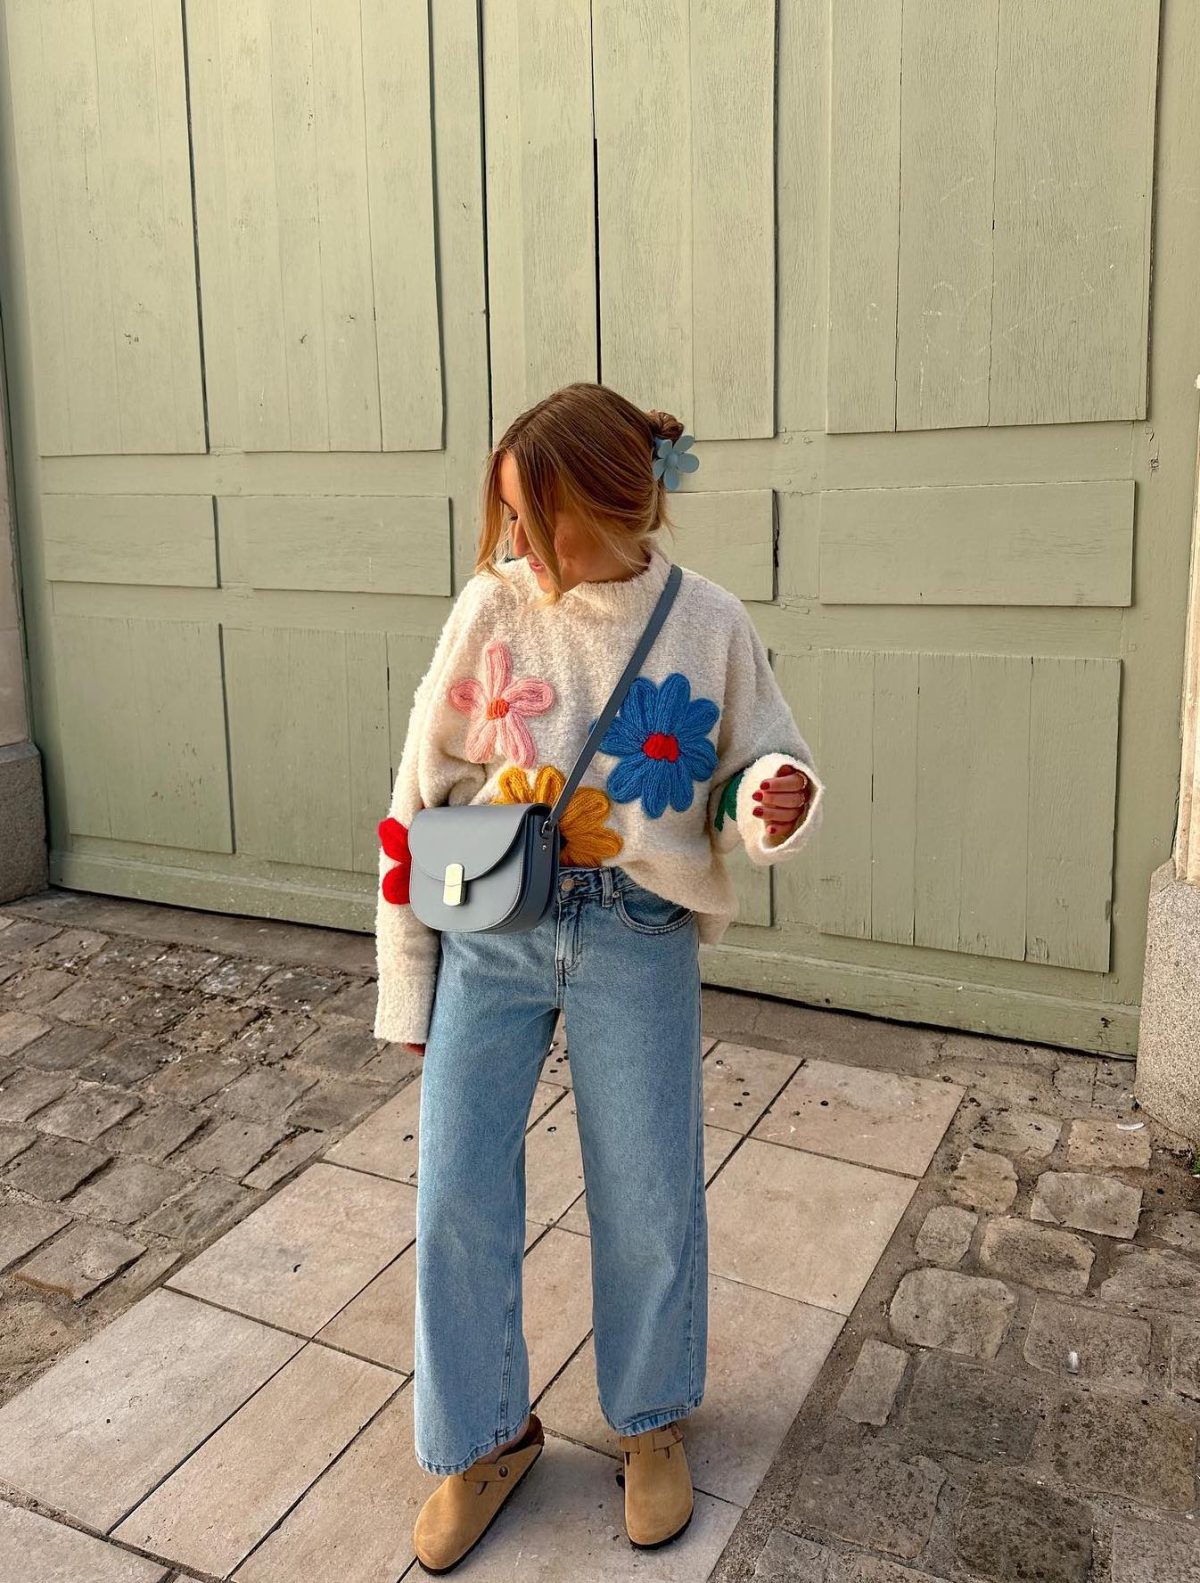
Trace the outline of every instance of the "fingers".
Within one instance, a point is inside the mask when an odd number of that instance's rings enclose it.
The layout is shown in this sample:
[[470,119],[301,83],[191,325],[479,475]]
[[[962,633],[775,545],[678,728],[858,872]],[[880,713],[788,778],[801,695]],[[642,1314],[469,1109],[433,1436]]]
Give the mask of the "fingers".
[[793,765],[784,764],[776,776],[763,780],[752,794],[754,816],[764,819],[766,835],[786,837],[800,821],[811,795],[811,784],[806,775]]

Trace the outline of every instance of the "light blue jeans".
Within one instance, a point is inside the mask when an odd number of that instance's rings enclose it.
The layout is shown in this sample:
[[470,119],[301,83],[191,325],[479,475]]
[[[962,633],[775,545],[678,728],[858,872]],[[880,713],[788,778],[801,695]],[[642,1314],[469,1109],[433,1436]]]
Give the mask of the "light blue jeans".
[[592,1311],[599,1406],[610,1427],[632,1435],[688,1415],[702,1400],[706,1370],[708,1233],[704,1188],[698,934],[693,913],[634,884],[619,867],[562,868],[556,902],[537,929],[511,934],[442,934],[438,984],[423,1066],[419,1137],[414,1407],[416,1459],[429,1473],[454,1474],[519,1432],[531,1407],[522,1300],[522,1262],[526,1230],[525,1129],[559,1009],[564,1009],[591,1234]]

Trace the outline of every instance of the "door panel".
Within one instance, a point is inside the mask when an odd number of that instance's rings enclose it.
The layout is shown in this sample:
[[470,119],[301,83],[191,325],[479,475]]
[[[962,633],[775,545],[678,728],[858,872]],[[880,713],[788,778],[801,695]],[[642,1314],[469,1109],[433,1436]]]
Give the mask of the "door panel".
[[138,8],[137,26],[130,26],[122,0],[10,0],[5,9],[14,137],[13,175],[20,185],[20,211],[28,265],[30,326],[38,372],[33,394],[43,455],[204,451],[205,440],[196,298],[183,44],[177,7],[155,0]]
[[201,285],[206,306],[206,372],[213,447],[255,451],[390,451],[441,447],[443,410],[436,265],[428,15],[425,0],[368,0],[309,8],[284,0],[193,0],[187,9]]
[[831,787],[824,828],[805,857],[770,874],[736,862],[741,918],[703,961],[708,981],[883,1014],[1126,1052],[1135,1042],[1148,876],[1169,850],[1179,752],[1175,733],[1194,481],[1195,413],[1182,398],[1200,364],[1200,211],[1190,202],[1200,111],[1193,89],[1200,11],[1180,0],[788,0],[399,0],[331,0],[312,11],[275,0],[188,0],[145,0],[133,25],[115,0],[12,1],[5,10],[0,161],[8,217],[0,261],[37,739],[45,757],[54,879],[63,884],[369,929],[373,915],[376,833],[419,677],[473,559],[480,471],[490,444],[517,413],[566,381],[600,378],[643,405],[673,409],[700,441],[701,470],[671,502],[675,556],[741,596]]
[[830,323],[827,427],[831,432],[1110,420],[1144,416],[1159,0],[1097,6],[1093,0],[968,0],[847,0],[831,7]]

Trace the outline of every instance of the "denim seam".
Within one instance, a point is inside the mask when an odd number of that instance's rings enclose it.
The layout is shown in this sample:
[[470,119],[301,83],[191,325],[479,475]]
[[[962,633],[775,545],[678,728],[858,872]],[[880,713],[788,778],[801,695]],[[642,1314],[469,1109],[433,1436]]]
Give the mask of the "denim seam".
[[[500,1403],[497,1418],[498,1424],[503,1425],[508,1412],[508,1393],[511,1380],[511,1366],[515,1348],[516,1333],[515,1316],[519,1283],[521,1279],[521,1254],[524,1226],[518,1221],[515,1234],[513,1251],[510,1256],[511,1294],[506,1316],[505,1352],[502,1371]],[[498,1428],[497,1433],[499,1437],[494,1443],[499,1444],[503,1438]]]
[[[693,1115],[696,1119],[697,1137],[693,1160],[694,1181],[693,1186],[691,1249],[691,1285],[689,1305],[688,1367],[688,1388],[689,1398],[695,1391],[696,1350],[695,1345],[695,1318],[699,1238],[700,1209],[703,1191],[703,1101],[699,1095],[693,1105]],[[695,1053],[696,1063],[700,1070],[695,1074],[701,1096],[703,1080],[700,1031],[698,1023]],[[697,990],[698,1016],[702,1005],[701,992]]]

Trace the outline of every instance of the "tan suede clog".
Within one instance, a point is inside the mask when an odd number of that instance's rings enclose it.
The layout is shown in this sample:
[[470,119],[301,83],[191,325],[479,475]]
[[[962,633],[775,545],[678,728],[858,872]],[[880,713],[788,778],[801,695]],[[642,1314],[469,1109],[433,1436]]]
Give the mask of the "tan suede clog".
[[667,1543],[682,1533],[690,1521],[694,1504],[693,1487],[683,1443],[683,1426],[678,1420],[670,1424],[635,1435],[618,1437],[623,1456],[626,1530],[631,1543],[638,1548],[653,1548]]
[[461,1473],[448,1475],[423,1505],[414,1525],[413,1540],[417,1558],[424,1571],[438,1575],[452,1569],[475,1547],[544,1447],[544,1429],[537,1415],[531,1413],[529,1427],[520,1442],[490,1462],[481,1458]]

